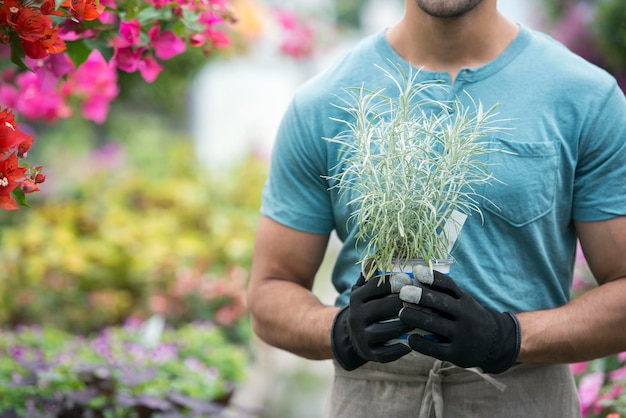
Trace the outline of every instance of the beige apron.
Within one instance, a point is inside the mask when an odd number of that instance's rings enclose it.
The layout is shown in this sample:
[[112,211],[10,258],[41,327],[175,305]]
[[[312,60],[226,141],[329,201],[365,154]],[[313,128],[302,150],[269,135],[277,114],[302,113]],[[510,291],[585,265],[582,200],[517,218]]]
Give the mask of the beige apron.
[[497,375],[483,374],[477,369],[465,369],[413,352],[395,362],[384,364],[371,362],[352,372],[347,372],[335,363],[335,374],[332,391],[326,408],[326,418],[403,418],[407,417],[424,418],[557,418],[577,418],[581,416],[575,383],[568,365],[534,365],[522,364],[514,366],[506,372]]

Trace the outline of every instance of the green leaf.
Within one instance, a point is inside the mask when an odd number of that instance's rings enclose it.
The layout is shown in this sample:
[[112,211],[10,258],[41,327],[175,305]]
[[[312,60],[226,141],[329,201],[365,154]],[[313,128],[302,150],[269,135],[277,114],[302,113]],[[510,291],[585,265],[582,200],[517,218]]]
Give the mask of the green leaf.
[[86,61],[91,51],[93,49],[86,45],[86,43],[81,41],[74,41],[76,42],[67,43],[67,47],[66,52],[69,57],[76,67],[80,66],[84,62]]
[[90,52],[93,50],[97,49],[108,62],[111,59],[114,53],[114,49],[109,46],[107,40],[101,38],[97,39],[86,39],[82,41]]
[[61,3],[62,4],[64,0],[55,0],[55,10],[57,10],[61,7]]
[[196,12],[188,10],[183,10],[183,16],[181,21],[187,28],[193,31],[202,31],[203,27],[198,21],[198,15]]
[[29,207],[30,209],[30,205],[26,202],[26,197],[24,192],[22,188],[20,187],[16,187],[12,192],[12,194],[18,205],[25,207]]
[[136,16],[138,20],[142,25],[148,22],[155,20],[163,21],[164,20],[169,20],[172,16],[171,10],[163,8],[158,10],[152,7],[147,7],[139,12]]
[[35,71],[25,62],[25,54],[21,45],[21,41],[19,37],[16,32],[11,31],[9,34],[11,53],[10,57],[12,62],[20,68],[31,71]]

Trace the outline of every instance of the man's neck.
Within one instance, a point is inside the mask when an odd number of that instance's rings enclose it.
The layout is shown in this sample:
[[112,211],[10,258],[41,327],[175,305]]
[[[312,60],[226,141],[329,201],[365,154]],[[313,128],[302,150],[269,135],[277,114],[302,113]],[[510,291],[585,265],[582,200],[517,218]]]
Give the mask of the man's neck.
[[407,0],[406,12],[402,20],[387,31],[387,38],[391,46],[406,60],[417,67],[432,71],[448,72],[452,81],[461,67],[478,67],[491,61],[504,51],[517,35],[519,29],[517,25],[503,17],[489,1],[484,2],[462,16],[453,18],[436,18],[425,13],[411,0]]

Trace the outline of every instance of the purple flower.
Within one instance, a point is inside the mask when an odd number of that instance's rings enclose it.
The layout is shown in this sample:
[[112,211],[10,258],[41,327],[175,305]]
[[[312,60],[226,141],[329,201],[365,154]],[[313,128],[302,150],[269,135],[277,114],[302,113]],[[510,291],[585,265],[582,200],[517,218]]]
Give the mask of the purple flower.
[[201,361],[194,357],[186,357],[184,361],[185,366],[189,369],[193,371],[200,371],[204,369],[204,365]]
[[104,331],[96,338],[91,342],[91,346],[94,352],[99,355],[108,360],[112,360],[113,356],[110,347],[110,340],[108,332]]
[[26,353],[27,351],[27,347],[21,346],[12,346],[14,347],[10,347],[9,351],[11,356],[17,361],[23,361]]
[[158,363],[164,363],[176,359],[178,355],[178,350],[175,344],[165,343],[161,344],[154,349],[152,355],[152,360]]
[[148,358],[148,354],[145,348],[141,344],[130,342],[125,345],[126,351],[134,361],[141,364],[145,363]]

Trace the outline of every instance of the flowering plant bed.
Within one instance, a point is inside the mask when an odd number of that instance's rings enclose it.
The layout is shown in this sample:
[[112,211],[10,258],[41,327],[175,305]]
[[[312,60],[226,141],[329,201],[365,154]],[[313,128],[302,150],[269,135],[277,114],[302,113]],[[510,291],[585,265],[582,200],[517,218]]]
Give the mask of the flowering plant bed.
[[145,319],[154,314],[162,315],[174,326],[195,320],[210,320],[247,339],[245,295],[248,274],[246,268],[251,262],[254,232],[258,217],[259,196],[267,164],[259,159],[250,158],[221,176],[206,171],[195,164],[191,140],[183,133],[174,133],[155,117],[133,115],[112,116],[119,141],[85,153],[77,146],[76,155],[58,153],[59,144],[81,143],[86,132],[74,121],[65,123],[69,129],[58,131],[59,138],[47,135],[40,150],[48,149],[60,158],[49,165],[49,193],[36,194],[37,210],[22,212],[5,212],[0,221],[0,322],[5,328],[30,323],[60,328],[73,333],[90,333],[119,323],[129,316],[138,316]]
[[[31,119],[55,120],[72,114],[68,101],[78,102],[83,116],[98,123],[105,121],[110,102],[118,95],[117,70],[130,73],[139,72],[146,82],[153,82],[163,69],[162,63],[184,52],[188,45],[209,50],[224,48],[229,45],[229,39],[224,30],[234,19],[229,0],[171,1],[58,0],[0,0],[0,54],[6,62],[11,61],[13,66],[0,65],[3,80],[0,84],[0,118],[13,117],[13,112]],[[27,205],[24,194],[39,190],[31,184],[42,168],[31,171],[20,160],[26,156],[24,141],[10,145],[5,138],[10,135],[14,141],[16,137],[3,126],[5,132],[0,134],[0,162],[5,166],[0,168],[0,208],[12,210]],[[10,127],[15,131],[16,125],[11,122]],[[28,146],[33,142],[30,135]]]
[[[243,380],[248,360],[247,350],[229,341],[221,329],[211,323],[193,323],[176,329],[166,328],[161,332],[158,325],[130,320],[123,326],[106,328],[93,337],[74,336],[50,327],[22,327],[14,331],[0,331],[0,417],[142,417],[162,416],[179,417],[191,416],[220,417],[227,410],[229,397],[236,385]],[[240,410],[239,417],[246,416]]]
[[[110,105],[129,84],[153,83],[166,68],[170,72],[180,70],[181,64],[171,61],[180,57],[189,57],[182,65],[187,72],[204,64],[219,51],[229,48],[229,55],[240,52],[258,36],[233,29],[237,20],[235,5],[248,17],[256,13],[249,4],[227,0],[0,0],[0,119],[17,117],[21,120],[51,123],[78,115],[97,124],[103,124],[108,116]],[[26,152],[15,144],[9,146],[8,137],[15,143],[17,125],[11,121],[0,134],[0,163],[11,168],[0,166],[0,209],[13,210],[28,205],[25,194],[40,190],[33,181],[43,182],[42,166],[31,169],[26,162]],[[308,24],[289,11],[276,8],[272,14],[281,31],[280,52],[295,58],[302,58],[311,54],[313,46],[313,30]],[[32,130],[28,130],[28,148],[33,141]],[[139,82],[129,76],[140,74]]]

